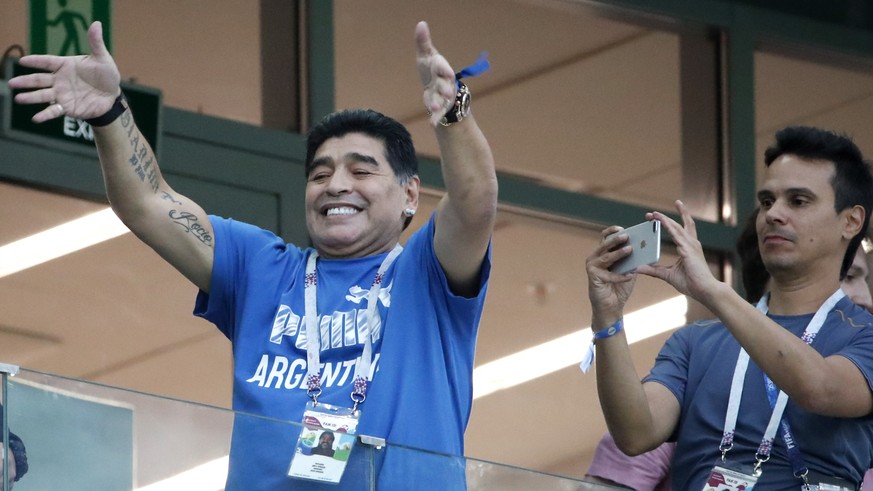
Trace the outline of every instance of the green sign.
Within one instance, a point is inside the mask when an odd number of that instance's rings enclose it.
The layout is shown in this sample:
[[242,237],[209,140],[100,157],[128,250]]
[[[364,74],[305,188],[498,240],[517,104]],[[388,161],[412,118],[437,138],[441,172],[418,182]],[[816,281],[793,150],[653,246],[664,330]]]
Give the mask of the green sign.
[[[92,127],[82,120],[66,116],[37,124],[32,122],[31,118],[47,106],[40,104],[30,105],[11,103],[10,129],[34,135],[91,147],[95,146]],[[128,100],[130,108],[141,132],[157,154],[160,130],[162,93],[157,89],[122,82],[121,87]],[[6,79],[23,74],[33,73],[37,71],[20,65],[10,59],[6,68]],[[19,91],[13,91],[13,97]]]
[[30,52],[36,54],[74,55],[89,54],[87,31],[91,23],[98,20],[102,22],[104,41],[111,53],[110,0],[30,0]]

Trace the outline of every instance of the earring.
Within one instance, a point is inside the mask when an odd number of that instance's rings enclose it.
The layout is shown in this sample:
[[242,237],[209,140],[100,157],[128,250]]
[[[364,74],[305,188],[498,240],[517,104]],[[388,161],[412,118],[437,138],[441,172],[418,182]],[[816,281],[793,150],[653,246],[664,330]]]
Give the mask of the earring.
[[416,211],[417,210],[410,208],[408,208],[404,210],[404,215],[407,217],[412,217],[415,215]]

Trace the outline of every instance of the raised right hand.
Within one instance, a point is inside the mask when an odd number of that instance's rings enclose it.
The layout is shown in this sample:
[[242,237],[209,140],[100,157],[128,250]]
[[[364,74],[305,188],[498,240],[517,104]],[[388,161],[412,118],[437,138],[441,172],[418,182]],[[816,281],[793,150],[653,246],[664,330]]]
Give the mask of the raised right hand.
[[19,62],[23,66],[44,70],[51,73],[36,73],[12,78],[8,83],[12,89],[32,89],[16,95],[15,102],[25,104],[49,104],[49,106],[36,114],[32,119],[36,124],[66,115],[77,119],[88,119],[98,117],[109,111],[120,92],[120,73],[103,40],[101,23],[97,20],[89,27],[88,34],[91,55],[70,56],[66,57],[51,55],[30,55],[21,58]]
[[636,277],[634,273],[619,274],[611,272],[608,268],[617,261],[625,257],[631,253],[632,247],[626,244],[628,238],[627,234],[615,234],[623,230],[620,226],[610,226],[602,231],[600,245],[586,260],[586,270],[588,275],[589,299],[591,303],[593,318],[602,321],[605,325],[591,326],[595,331],[611,324],[622,317],[624,306],[632,292]]

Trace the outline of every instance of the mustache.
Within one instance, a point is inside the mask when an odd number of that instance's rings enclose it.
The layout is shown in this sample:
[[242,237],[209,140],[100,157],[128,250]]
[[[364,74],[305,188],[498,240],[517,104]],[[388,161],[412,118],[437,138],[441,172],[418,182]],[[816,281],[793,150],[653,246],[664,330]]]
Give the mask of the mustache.
[[761,237],[765,240],[769,237],[777,237],[785,239],[794,242],[796,241],[796,234],[788,230],[780,228],[773,227],[769,227],[764,230],[759,232],[759,237]]

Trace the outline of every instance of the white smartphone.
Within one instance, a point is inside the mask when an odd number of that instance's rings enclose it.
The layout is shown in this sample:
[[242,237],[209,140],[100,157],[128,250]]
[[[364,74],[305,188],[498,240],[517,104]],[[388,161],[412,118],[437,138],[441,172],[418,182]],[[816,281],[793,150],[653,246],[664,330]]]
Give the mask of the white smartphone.
[[633,249],[630,255],[614,263],[609,270],[616,273],[625,273],[633,271],[639,266],[645,264],[654,264],[660,259],[660,222],[653,220],[638,224],[622,231],[628,234],[628,240],[626,245],[631,245]]

